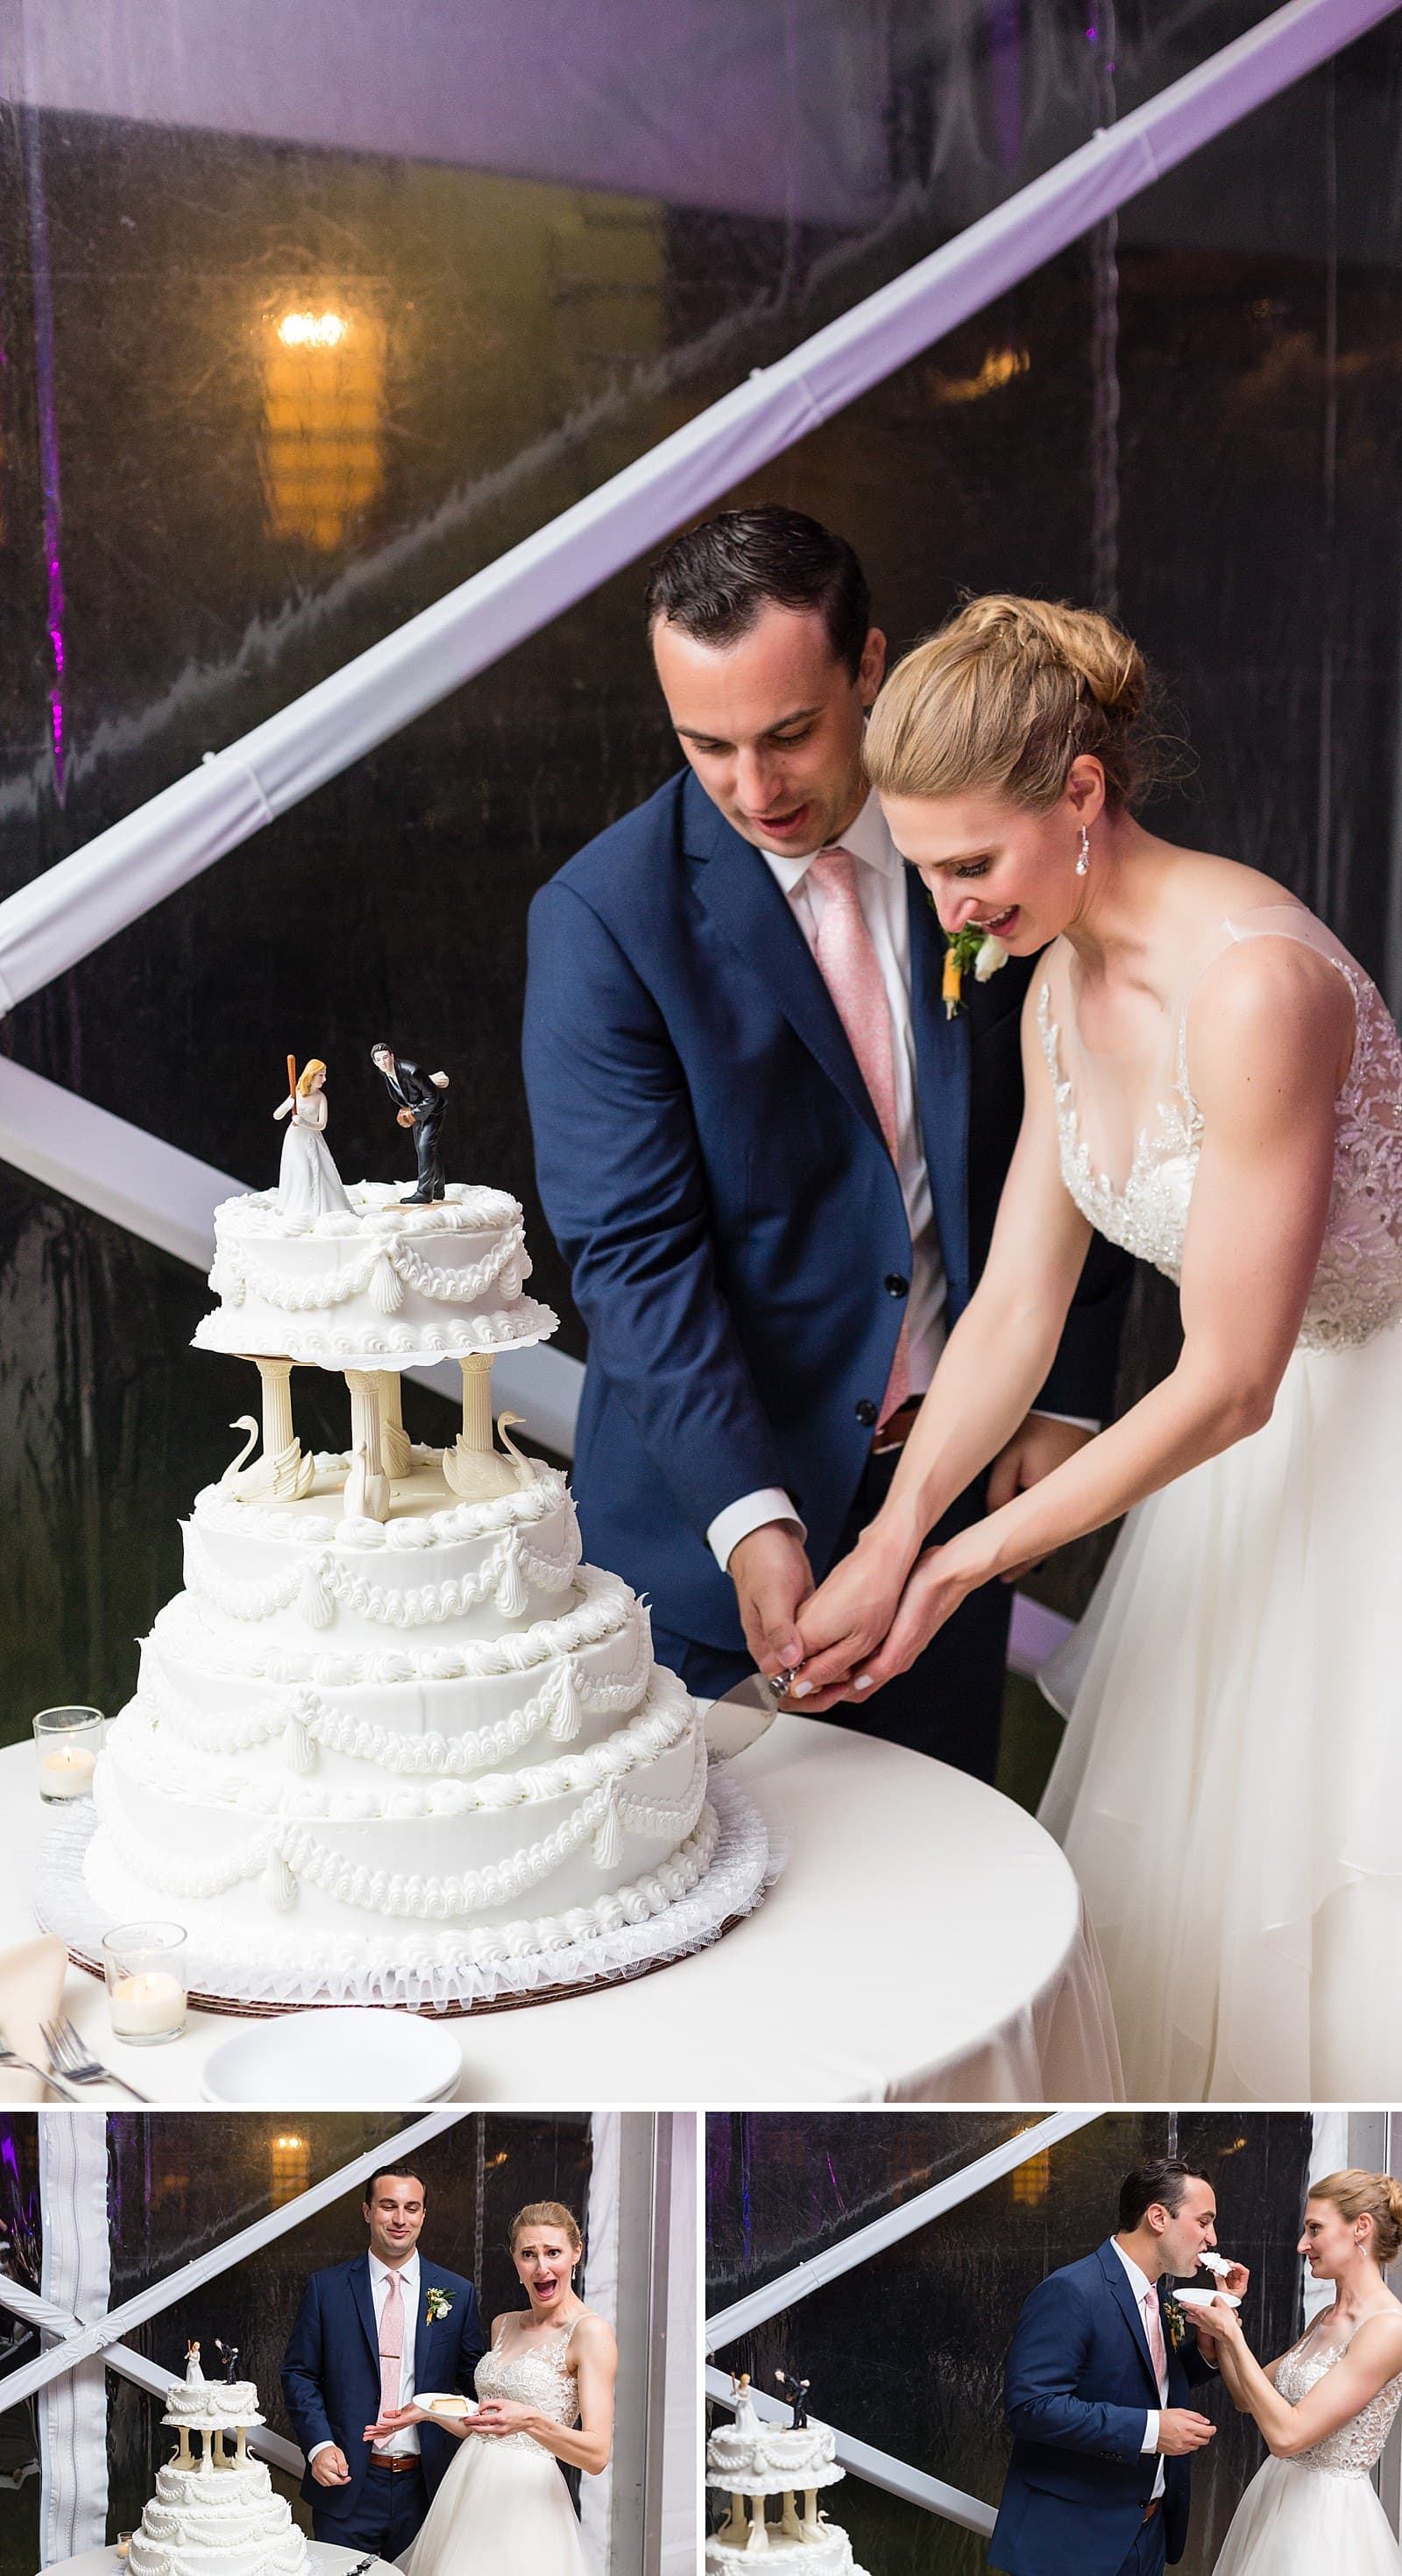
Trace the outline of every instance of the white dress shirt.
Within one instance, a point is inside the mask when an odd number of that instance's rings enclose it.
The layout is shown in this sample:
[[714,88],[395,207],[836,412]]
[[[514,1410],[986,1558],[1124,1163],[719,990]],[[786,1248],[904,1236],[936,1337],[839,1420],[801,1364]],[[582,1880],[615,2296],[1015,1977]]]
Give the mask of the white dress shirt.
[[[1126,2273],[1142,2320],[1146,2295],[1151,2292],[1157,2304],[1157,2288],[1127,2254],[1117,2238],[1111,2239]],[[1146,2432],[1140,2448],[1143,2454],[1157,2451],[1161,2413],[1150,2409],[1146,2415]],[[1165,2463],[1161,2454],[1150,2501],[1159,2499],[1165,2491]],[[1167,2369],[1167,2337],[1164,2333],[1165,2368],[1159,2382],[1159,2392],[1162,2404],[1166,2408],[1168,2396]],[[1147,2342],[1147,2320],[1145,2326]]]
[[[406,2407],[415,2401],[415,2344],[418,2320],[420,2267],[417,2250],[398,2271],[402,2289],[404,2339],[400,2377],[399,2406]],[[373,2456],[417,2456],[421,2449],[417,2424],[402,2428],[372,2445]],[[368,2257],[372,2303],[378,2334],[392,2270],[371,2252]],[[313,2460],[321,2450],[331,2446],[328,2441],[314,2445],[307,2458]]]
[[[862,912],[882,974],[891,1018],[897,1133],[897,1168],[911,1239],[910,1287],[906,1308],[912,1393],[927,1391],[946,1339],[946,1285],[920,1119],[916,1054],[910,995],[910,934],[906,864],[894,844],[878,797],[873,790],[838,844],[857,860],[856,885]],[[750,1492],[725,1507],[710,1524],[706,1536],[722,1572],[741,1539],[760,1526],[783,1521],[807,1535],[789,1495],[781,1488]],[[761,855],[785,897],[811,951],[815,953],[825,897],[807,878],[817,852],[798,857],[762,850]]]

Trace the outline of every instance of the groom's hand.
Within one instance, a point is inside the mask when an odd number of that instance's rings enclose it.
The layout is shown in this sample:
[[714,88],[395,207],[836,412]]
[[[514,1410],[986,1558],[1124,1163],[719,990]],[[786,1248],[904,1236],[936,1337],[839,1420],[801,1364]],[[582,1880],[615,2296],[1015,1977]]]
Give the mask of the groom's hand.
[[[1085,1426],[1032,1412],[990,1465],[987,1489],[987,1510],[990,1515],[1061,1466],[1094,1436]],[[1039,1560],[1031,1560],[1006,1571],[1002,1579],[1010,1584],[1020,1580]]]
[[1214,2437],[1216,2428],[1206,2417],[1192,2410],[1166,2407],[1160,2414],[1157,2450],[1167,2456],[1179,2456],[1205,2447]]
[[798,1630],[798,1613],[815,1588],[804,1544],[793,1525],[781,1521],[762,1524],[739,1541],[729,1557],[727,1569],[733,1581],[748,1650],[760,1672],[773,1676],[802,1662],[804,1649]]
[[320,2449],[310,2463],[312,2475],[316,2482],[328,2488],[350,2483],[350,2470],[343,2451],[333,2444]]

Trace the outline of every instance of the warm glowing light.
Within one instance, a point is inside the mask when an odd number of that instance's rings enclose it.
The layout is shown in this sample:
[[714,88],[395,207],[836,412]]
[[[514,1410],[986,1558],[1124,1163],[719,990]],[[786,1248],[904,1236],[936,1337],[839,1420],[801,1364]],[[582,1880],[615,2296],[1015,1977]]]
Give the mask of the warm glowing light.
[[979,400],[1030,369],[1030,356],[1026,349],[1005,348],[988,351],[978,372],[971,376],[951,378],[935,370],[929,370],[929,381],[934,400],[941,405],[962,405]]
[[295,2133],[285,2133],[273,2136],[270,2143],[271,2207],[276,2208],[299,2196],[308,2188],[310,2180],[311,2145],[309,2140]]
[[286,314],[277,327],[278,338],[288,347],[336,347],[344,337],[349,326],[345,318],[333,311],[319,313],[297,312]]
[[1049,2151],[1043,2150],[1013,2169],[1012,2177],[1012,2198],[1015,2206],[1040,2207],[1048,2198],[1051,2185],[1051,2160]]

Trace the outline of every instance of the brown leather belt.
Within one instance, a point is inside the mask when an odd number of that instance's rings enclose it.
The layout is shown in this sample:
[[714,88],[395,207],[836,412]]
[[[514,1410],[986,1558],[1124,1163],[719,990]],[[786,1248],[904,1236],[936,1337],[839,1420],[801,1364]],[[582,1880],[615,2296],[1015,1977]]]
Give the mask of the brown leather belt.
[[377,2454],[372,2450],[370,2456],[370,2464],[395,2474],[403,2474],[420,2469],[421,2460],[419,2455],[387,2455]]
[[878,1455],[903,1446],[912,1431],[923,1399],[923,1394],[907,1398],[878,1429],[873,1439],[872,1454]]

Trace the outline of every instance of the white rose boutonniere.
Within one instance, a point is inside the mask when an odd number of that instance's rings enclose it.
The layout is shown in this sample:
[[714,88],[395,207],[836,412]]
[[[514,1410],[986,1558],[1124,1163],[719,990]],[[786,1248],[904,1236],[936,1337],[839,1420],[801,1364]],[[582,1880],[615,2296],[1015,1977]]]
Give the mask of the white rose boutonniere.
[[942,988],[947,1018],[952,1019],[961,1007],[963,974],[971,965],[977,982],[985,984],[1006,962],[1010,952],[997,937],[975,924],[967,924],[963,930],[947,938]]
[[441,2286],[435,2285],[428,2288],[426,2304],[426,2321],[431,2325],[451,2314],[455,2303],[451,2295]]

